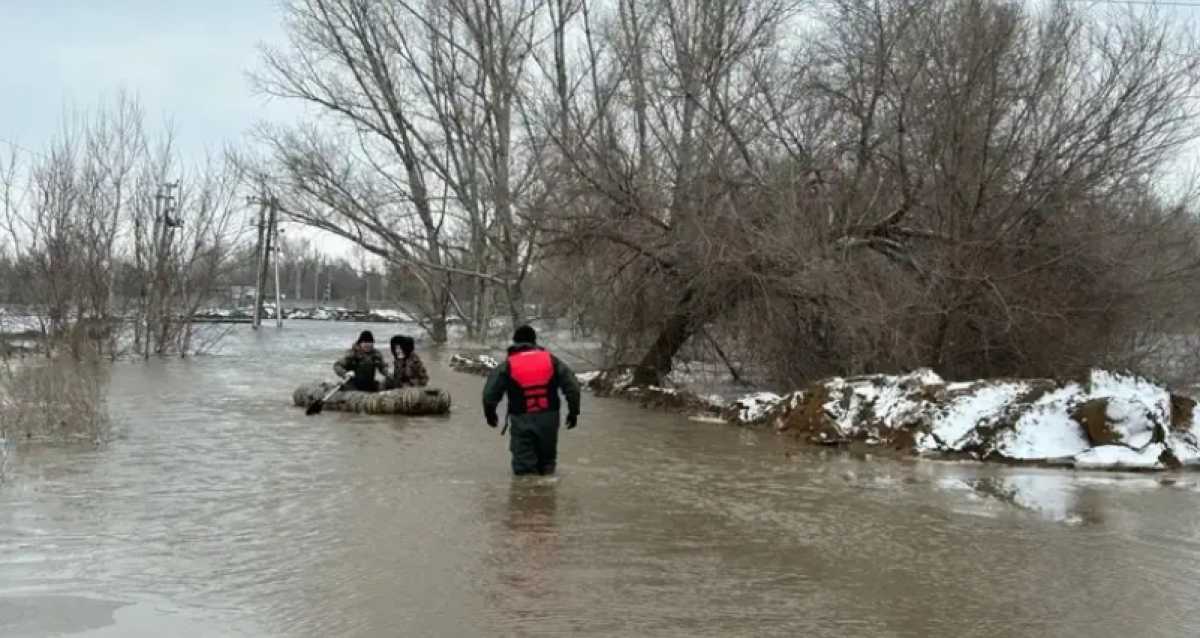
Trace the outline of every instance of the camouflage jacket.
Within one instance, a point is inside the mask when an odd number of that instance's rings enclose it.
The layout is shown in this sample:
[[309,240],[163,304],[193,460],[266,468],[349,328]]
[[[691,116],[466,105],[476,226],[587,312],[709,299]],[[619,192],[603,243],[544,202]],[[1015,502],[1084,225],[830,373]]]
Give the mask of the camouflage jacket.
[[382,355],[377,351],[366,353],[353,348],[347,354],[334,363],[333,368],[337,376],[344,376],[346,372],[353,372],[356,378],[374,379],[375,371],[379,371],[384,377],[388,377],[388,367]]
[[429,377],[425,367],[419,356],[415,352],[407,357],[395,358],[394,371],[389,384],[391,388],[412,387],[423,387],[429,384]]

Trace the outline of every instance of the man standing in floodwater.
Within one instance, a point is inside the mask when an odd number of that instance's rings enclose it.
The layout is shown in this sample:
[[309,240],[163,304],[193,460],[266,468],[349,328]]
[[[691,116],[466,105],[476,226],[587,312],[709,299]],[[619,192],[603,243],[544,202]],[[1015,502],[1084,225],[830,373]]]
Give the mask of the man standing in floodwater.
[[363,330],[348,354],[334,363],[333,368],[336,374],[350,383],[355,390],[366,392],[377,392],[380,388],[379,382],[374,377],[377,370],[386,379],[388,375],[387,365],[380,353],[374,349],[374,341],[373,334],[368,330]]
[[509,347],[507,359],[490,374],[483,391],[483,405],[485,418],[489,426],[495,428],[498,424],[497,408],[502,398],[507,397],[507,410],[511,431],[510,447],[513,473],[517,475],[535,474],[550,475],[556,471],[557,440],[560,423],[560,392],[565,396],[568,406],[566,421],[568,431],[577,426],[580,409],[580,388],[572,370],[552,354],[536,345],[536,333],[532,327],[526,325],[518,328],[513,335],[513,345]]

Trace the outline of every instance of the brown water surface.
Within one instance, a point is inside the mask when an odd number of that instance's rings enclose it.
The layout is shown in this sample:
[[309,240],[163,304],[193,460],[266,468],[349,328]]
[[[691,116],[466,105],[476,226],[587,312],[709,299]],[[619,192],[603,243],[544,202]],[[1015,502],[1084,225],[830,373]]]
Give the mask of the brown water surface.
[[481,379],[452,373],[443,364],[449,353],[426,353],[431,375],[455,397],[455,412],[447,418],[375,417],[333,413],[307,418],[289,402],[295,384],[325,375],[333,358],[362,326],[299,322],[279,331],[238,329],[221,354],[197,359],[120,363],[113,372],[110,393],[115,439],[103,448],[14,449],[0,494],[0,636],[1036,636],[1199,636],[1200,489],[1192,475],[1161,478],[856,458],[827,450],[792,450],[775,434],[695,421],[586,396],[581,427],[561,436],[561,476],[553,480],[510,479],[504,439],[483,425],[477,402]]

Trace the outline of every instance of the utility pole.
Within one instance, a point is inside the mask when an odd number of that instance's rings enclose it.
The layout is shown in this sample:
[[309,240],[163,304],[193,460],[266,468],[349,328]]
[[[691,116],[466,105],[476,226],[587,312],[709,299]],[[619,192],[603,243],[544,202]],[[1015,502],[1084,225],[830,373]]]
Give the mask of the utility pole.
[[265,284],[266,258],[266,241],[265,204],[260,201],[260,205],[257,224],[258,236],[256,247],[257,257],[255,297],[252,324],[252,328],[257,330],[260,326],[263,307],[263,289]]
[[[276,240],[275,251],[273,258],[274,263],[276,324],[278,329],[283,327],[283,312],[281,298],[279,264],[279,256],[280,248],[278,240]],[[277,239],[277,235],[283,231],[278,229],[278,202],[276,197],[272,196],[269,202],[270,213],[269,218],[270,234]]]
[[295,298],[294,304],[298,304],[302,298],[303,294],[303,281],[304,261],[301,255],[296,254],[294,258],[295,259],[294,268],[294,284],[293,286]]
[[324,262],[324,257],[322,256],[317,262],[316,260],[313,293],[313,306],[314,310],[320,306],[320,279]]
[[152,334],[158,333],[158,348],[162,348],[166,330],[166,269],[170,238],[173,234],[173,229],[181,225],[179,221],[171,218],[174,198],[170,191],[178,187],[178,182],[161,184],[155,196],[155,210],[151,242],[154,250],[152,275],[154,280],[146,310],[146,340],[143,353],[144,358],[148,358],[152,348]]
[[277,238],[278,232],[278,199],[273,196],[268,198],[248,198],[248,203],[255,202],[259,203],[257,254],[258,259],[256,276],[255,297],[252,325],[254,329],[260,328],[264,314],[265,291],[269,269],[274,262],[275,310],[277,327],[282,327],[282,310],[278,254],[279,248]]

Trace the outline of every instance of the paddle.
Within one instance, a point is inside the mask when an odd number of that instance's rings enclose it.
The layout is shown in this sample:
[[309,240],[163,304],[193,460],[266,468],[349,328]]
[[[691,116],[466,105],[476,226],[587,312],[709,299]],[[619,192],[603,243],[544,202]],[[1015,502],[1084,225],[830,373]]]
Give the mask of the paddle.
[[339,381],[330,392],[329,392],[322,398],[311,404],[306,410],[306,416],[311,416],[320,413],[323,409],[325,402],[329,399],[336,393],[342,389],[344,381]]

